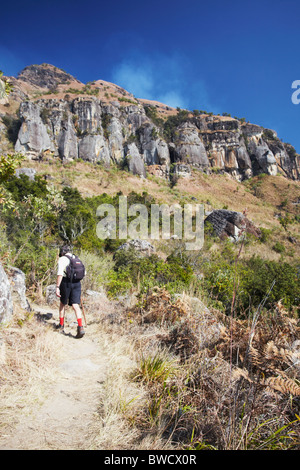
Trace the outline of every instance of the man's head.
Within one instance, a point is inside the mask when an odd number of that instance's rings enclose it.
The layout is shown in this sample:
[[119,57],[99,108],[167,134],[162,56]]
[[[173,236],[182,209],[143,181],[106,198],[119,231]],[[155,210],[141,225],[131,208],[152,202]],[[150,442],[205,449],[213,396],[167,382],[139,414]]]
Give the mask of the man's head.
[[66,253],[71,252],[71,247],[69,245],[65,245],[61,247],[59,251],[59,257],[64,256]]

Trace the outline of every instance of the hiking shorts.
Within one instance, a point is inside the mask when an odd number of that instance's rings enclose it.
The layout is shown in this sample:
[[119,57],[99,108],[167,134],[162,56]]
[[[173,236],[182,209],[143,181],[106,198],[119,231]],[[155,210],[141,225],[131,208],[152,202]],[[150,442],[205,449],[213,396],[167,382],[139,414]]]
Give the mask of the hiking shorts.
[[62,304],[67,305],[80,304],[81,296],[81,282],[79,281],[74,282],[70,282],[65,278],[63,278],[61,283],[60,286],[60,296],[61,294],[60,300]]

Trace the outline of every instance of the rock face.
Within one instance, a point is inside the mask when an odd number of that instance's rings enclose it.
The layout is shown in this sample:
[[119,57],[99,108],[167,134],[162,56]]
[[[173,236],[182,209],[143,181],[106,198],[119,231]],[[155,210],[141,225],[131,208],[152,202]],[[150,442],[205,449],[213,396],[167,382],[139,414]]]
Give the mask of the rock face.
[[71,75],[56,67],[48,64],[44,64],[44,66],[35,65],[31,65],[26,67],[18,74],[18,78],[26,82],[42,87],[50,89],[55,89],[58,84],[67,82],[74,79]]
[[260,235],[260,230],[256,228],[250,220],[242,213],[228,210],[216,210],[209,214],[206,218],[204,222],[206,225],[210,224],[214,232],[222,239],[229,238],[233,240],[237,241],[244,232],[249,233],[257,237],[261,236]]
[[[146,176],[148,168],[150,173],[169,178],[173,170],[180,176],[183,170],[184,176],[189,176],[191,168],[197,168],[206,172],[215,171],[225,171],[240,181],[260,173],[275,175],[279,172],[290,178],[300,179],[300,157],[289,144],[283,144],[277,137],[276,132],[226,116],[214,116],[203,113],[186,113],[186,118],[172,124],[172,132],[165,133],[165,121],[154,119],[149,110],[155,107],[136,99],[135,103],[122,99],[106,102],[96,96],[89,96],[83,92],[87,87],[63,71],[52,66],[31,66],[25,68],[14,81],[15,92],[14,98],[20,101],[20,127],[15,145],[15,150],[26,154],[32,158],[39,158],[48,153],[65,161],[77,159],[108,165],[111,163],[126,164],[130,171],[141,176]],[[33,99],[20,92],[20,84],[25,82],[35,87],[43,87],[49,90],[65,86],[65,92],[51,98]],[[66,85],[70,81],[74,84],[70,95]],[[99,92],[101,86],[93,90]],[[175,109],[172,116],[176,116]]]
[[11,319],[13,314],[13,304],[10,285],[8,278],[4,270],[2,265],[0,263],[0,324],[8,323]]
[[14,305],[19,305],[23,309],[29,312],[31,311],[30,305],[26,296],[26,291],[25,274],[19,269],[15,267],[10,267],[6,273],[2,265],[0,263],[0,324],[4,325],[10,322],[12,318],[14,309]]
[[19,304],[21,308],[31,312],[31,308],[26,296],[26,291],[25,274],[19,269],[15,267],[10,267],[9,277],[13,301],[15,301]]

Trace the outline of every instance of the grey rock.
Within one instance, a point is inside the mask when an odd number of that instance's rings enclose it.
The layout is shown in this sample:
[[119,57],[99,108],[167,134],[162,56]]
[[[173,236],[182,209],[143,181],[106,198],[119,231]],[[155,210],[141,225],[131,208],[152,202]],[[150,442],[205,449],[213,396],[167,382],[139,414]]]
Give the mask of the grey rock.
[[179,161],[192,164],[194,166],[202,168],[210,166],[206,150],[204,145],[200,137],[197,129],[195,125],[190,123],[183,123],[178,129],[178,136],[174,142],[175,148],[176,160]]
[[32,168],[18,168],[15,173],[18,178],[21,174],[22,174],[26,175],[32,182],[35,178],[36,172],[36,170]]
[[58,152],[62,160],[72,160],[78,158],[78,143],[76,133],[69,115],[68,118],[58,137]]
[[107,131],[109,135],[108,139],[109,153],[110,157],[113,162],[121,162],[123,157],[124,149],[123,151],[124,145],[124,140],[123,131],[124,127],[118,118],[114,116],[112,116],[110,121],[107,127]]
[[26,280],[24,272],[19,269],[15,267],[10,267],[8,276],[10,281],[12,297],[20,306],[21,308],[27,310],[28,312],[32,311],[28,300],[26,296]]
[[61,69],[51,65],[31,65],[26,67],[18,74],[18,78],[24,81],[28,82],[33,85],[50,89],[54,89],[60,83],[65,83],[71,81],[79,81],[72,76]]
[[[161,174],[164,178],[169,178],[171,164],[188,165],[190,169],[198,168],[207,173],[213,168],[230,174],[238,180],[242,180],[263,172],[274,176],[279,171],[289,178],[300,179],[300,157],[290,145],[281,143],[274,131],[266,131],[260,126],[248,123],[242,123],[236,118],[202,115],[188,119],[174,128],[172,132],[173,140],[170,144],[163,136],[163,130],[147,116],[144,107],[140,104],[122,107],[119,102],[103,103],[96,97],[79,96],[73,100],[44,99],[33,102],[23,101],[20,106],[21,125],[15,147],[16,151],[34,157],[49,151],[64,160],[80,158],[91,162],[120,163],[127,157],[129,172],[145,177],[149,166],[149,173]],[[21,74],[23,79],[49,86],[58,81],[66,79],[66,75],[52,67],[45,67],[46,71],[42,72],[39,66]],[[159,172],[157,166],[163,167],[163,171]],[[177,176],[187,176],[185,171]],[[5,131],[0,129],[1,139]]]
[[205,225],[210,224],[217,235],[222,239],[226,238],[230,238],[235,241],[239,239],[244,232],[253,234],[258,237],[260,236],[260,230],[254,226],[254,225],[243,213],[223,209],[221,210],[214,210],[205,218],[204,223]]
[[144,162],[135,144],[136,143],[132,143],[127,146],[126,151],[126,155],[125,157],[127,161],[129,169],[132,173],[141,176],[146,177],[146,171]]
[[51,305],[57,303],[58,299],[58,298],[56,295],[56,284],[51,284],[46,287],[46,301],[48,305]]
[[20,129],[15,147],[16,152],[24,153],[28,152],[32,152],[36,154],[40,154],[44,151],[53,149],[53,144],[50,139],[46,126],[43,122],[41,116],[41,109],[39,105],[32,102],[22,102],[20,108],[20,117],[22,120],[22,124]]
[[173,169],[174,175],[180,177],[189,178],[191,175],[191,169],[190,165],[186,164],[178,163],[174,165]]
[[81,97],[73,100],[73,115],[77,117],[77,126],[80,132],[82,133],[86,132],[91,133],[97,133],[102,132],[102,110],[101,103],[96,97],[86,98]]
[[94,135],[88,134],[79,141],[79,146],[78,153],[78,157],[86,161],[97,162],[103,162],[109,165],[110,161],[110,156],[108,147],[106,142],[102,135]]
[[12,319],[13,313],[13,302],[11,292],[11,287],[6,273],[1,263],[0,265],[0,324],[7,324]]
[[147,240],[133,239],[135,240],[130,240],[126,242],[119,247],[117,251],[119,250],[123,250],[128,251],[129,249],[133,249],[137,252],[136,253],[142,256],[146,255],[150,256],[151,254],[155,253],[155,249],[153,245],[151,245]]

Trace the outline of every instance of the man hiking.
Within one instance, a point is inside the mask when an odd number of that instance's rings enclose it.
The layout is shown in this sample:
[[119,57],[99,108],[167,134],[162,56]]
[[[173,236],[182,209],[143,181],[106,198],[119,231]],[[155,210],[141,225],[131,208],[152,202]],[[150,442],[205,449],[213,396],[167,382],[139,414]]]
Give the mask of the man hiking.
[[[64,325],[65,309],[66,305],[72,306],[76,316],[78,324],[76,338],[81,338],[84,336],[85,332],[82,325],[82,316],[80,307],[81,293],[81,284],[80,280],[84,277],[84,267],[78,258],[73,255],[69,246],[60,247],[57,273],[56,296],[60,298],[59,315],[60,322],[57,327],[63,334],[64,330]],[[73,261],[79,265],[81,263],[81,271],[80,275],[75,272],[76,267],[73,269]]]

